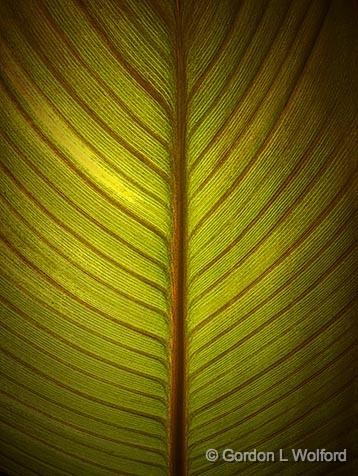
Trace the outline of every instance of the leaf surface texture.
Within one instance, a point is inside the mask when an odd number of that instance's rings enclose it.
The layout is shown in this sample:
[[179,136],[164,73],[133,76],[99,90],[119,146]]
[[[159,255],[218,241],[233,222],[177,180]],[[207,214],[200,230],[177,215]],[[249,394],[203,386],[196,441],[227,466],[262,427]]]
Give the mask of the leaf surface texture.
[[[357,6],[354,1],[252,0],[122,0],[1,1],[0,6],[1,40],[1,311],[0,468],[12,475],[224,475],[323,474],[321,463],[301,465],[206,462],[207,448],[274,451],[280,448],[348,448],[351,462],[354,457],[354,374],[356,291],[357,97]],[[353,475],[350,463],[339,469]]]

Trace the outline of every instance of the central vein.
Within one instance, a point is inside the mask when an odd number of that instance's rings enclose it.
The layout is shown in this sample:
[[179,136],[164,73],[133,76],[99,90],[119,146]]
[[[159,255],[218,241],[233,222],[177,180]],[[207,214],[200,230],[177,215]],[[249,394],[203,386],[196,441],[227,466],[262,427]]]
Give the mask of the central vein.
[[186,384],[186,344],[185,340],[186,302],[187,228],[186,211],[187,213],[186,139],[187,105],[186,72],[186,62],[183,38],[183,18],[180,0],[177,0],[175,12],[175,42],[174,47],[176,71],[175,79],[176,95],[176,104],[174,121],[173,180],[173,222],[174,226],[173,235],[172,266],[172,359],[170,425],[169,443],[170,472],[172,476],[182,476],[187,474],[186,437],[187,407]]

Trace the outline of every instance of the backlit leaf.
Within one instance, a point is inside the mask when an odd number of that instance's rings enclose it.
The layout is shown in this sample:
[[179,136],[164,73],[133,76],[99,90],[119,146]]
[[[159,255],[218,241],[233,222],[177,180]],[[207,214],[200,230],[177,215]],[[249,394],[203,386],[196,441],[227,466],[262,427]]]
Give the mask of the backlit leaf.
[[[357,3],[349,0],[1,0],[0,5],[1,41],[1,306],[0,469],[11,475],[235,475],[354,474],[354,357],[356,305],[355,210],[357,187]],[[226,447],[238,451],[275,451],[295,448],[347,450],[348,463],[224,462],[221,453]],[[207,461],[205,454],[210,447],[220,452],[217,462]]]

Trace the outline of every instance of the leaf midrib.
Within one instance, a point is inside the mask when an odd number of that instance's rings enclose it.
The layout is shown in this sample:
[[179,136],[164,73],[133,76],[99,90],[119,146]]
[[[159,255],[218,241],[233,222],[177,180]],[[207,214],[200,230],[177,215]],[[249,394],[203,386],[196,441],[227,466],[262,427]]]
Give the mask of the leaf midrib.
[[169,451],[170,472],[171,476],[181,476],[187,474],[186,461],[186,415],[187,411],[186,392],[186,347],[185,336],[186,304],[187,298],[186,294],[187,238],[187,191],[186,172],[187,168],[186,147],[187,98],[186,59],[183,34],[183,14],[181,0],[176,0],[175,9],[175,30],[173,47],[175,56],[175,88],[176,96],[175,113],[173,125],[173,162],[172,185],[172,201],[173,223],[171,275],[172,283],[172,321],[171,356],[171,374],[169,419],[170,418],[168,439]]

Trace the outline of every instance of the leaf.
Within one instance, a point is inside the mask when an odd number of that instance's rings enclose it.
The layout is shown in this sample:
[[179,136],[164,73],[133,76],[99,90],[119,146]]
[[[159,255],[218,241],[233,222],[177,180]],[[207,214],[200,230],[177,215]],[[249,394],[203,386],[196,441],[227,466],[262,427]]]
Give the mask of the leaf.
[[[136,475],[323,474],[353,474],[354,443],[354,401],[355,231],[357,120],[356,6],[354,2],[294,0],[248,1],[80,0],[46,1],[3,0],[0,5],[2,82],[1,201],[1,469],[11,474],[74,475]],[[299,463],[277,461],[279,448],[289,454],[292,448],[348,450],[348,463]],[[276,462],[224,462],[222,450],[274,452]],[[218,462],[207,461],[204,454],[210,447],[220,452]]]

